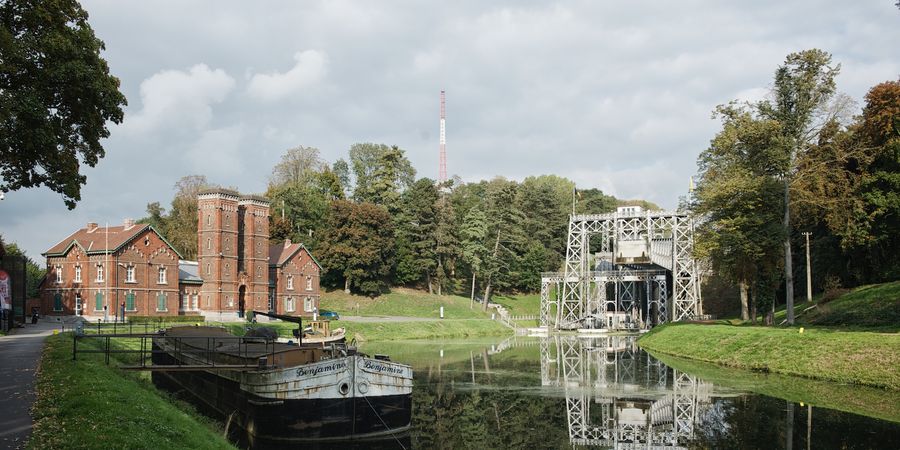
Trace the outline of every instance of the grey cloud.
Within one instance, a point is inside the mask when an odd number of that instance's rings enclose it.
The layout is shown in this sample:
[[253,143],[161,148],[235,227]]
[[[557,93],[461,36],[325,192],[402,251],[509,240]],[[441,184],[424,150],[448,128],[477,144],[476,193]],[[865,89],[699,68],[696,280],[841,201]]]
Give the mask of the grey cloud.
[[[0,206],[0,234],[23,245],[33,257],[88,220],[117,223],[124,217],[142,215],[147,202],[170,202],[175,181],[191,172],[205,174],[213,182],[252,192],[263,191],[271,169],[285,149],[299,144],[318,147],[329,161],[345,155],[351,144],[365,140],[403,146],[421,176],[437,176],[438,92],[447,89],[448,169],[468,181],[500,175],[515,179],[550,172],[627,199],[639,197],[673,208],[696,169],[696,158],[719,126],[709,115],[715,106],[736,98],[756,99],[765,94],[775,69],[789,52],[817,46],[831,52],[843,66],[838,88],[859,100],[872,84],[897,77],[900,61],[891,42],[900,42],[899,14],[891,2],[802,1],[720,2],[601,2],[577,0],[554,2],[358,2],[325,0],[312,2],[179,1],[131,2],[84,0],[93,28],[107,44],[106,56],[130,102],[124,126],[114,128],[106,146],[109,155],[90,171],[82,203],[70,213],[56,195],[43,190],[12,192]],[[28,226],[37,219],[48,226]]]

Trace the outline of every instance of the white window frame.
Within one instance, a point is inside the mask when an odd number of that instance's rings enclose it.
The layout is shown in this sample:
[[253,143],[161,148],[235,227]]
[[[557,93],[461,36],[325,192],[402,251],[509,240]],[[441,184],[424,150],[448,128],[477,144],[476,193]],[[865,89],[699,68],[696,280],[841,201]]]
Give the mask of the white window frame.
[[159,267],[158,270],[158,284],[167,284],[166,275],[167,277],[167,271],[165,267]]
[[64,280],[63,277],[63,272],[62,265],[58,264],[56,266],[55,264],[56,279],[56,283],[58,284],[62,284]]
[[74,282],[79,283],[83,282],[82,281],[82,269],[80,265],[76,265],[75,268]]
[[307,276],[306,279],[306,289],[307,291],[311,291],[313,290],[312,285],[312,278],[311,276]]
[[314,300],[310,297],[306,297],[304,300],[304,311],[307,312],[313,312],[314,310]]
[[126,279],[125,281],[130,283],[134,283],[136,282],[135,275],[135,266],[130,264],[126,266]]
[[104,282],[105,278],[104,277],[105,275],[104,270],[104,266],[102,263],[98,263],[96,267],[97,269],[97,273],[96,282]]
[[291,290],[293,290],[293,275],[287,275],[286,280],[286,289]]
[[295,312],[296,307],[295,302],[293,297],[286,297],[285,300],[285,311],[288,312]]

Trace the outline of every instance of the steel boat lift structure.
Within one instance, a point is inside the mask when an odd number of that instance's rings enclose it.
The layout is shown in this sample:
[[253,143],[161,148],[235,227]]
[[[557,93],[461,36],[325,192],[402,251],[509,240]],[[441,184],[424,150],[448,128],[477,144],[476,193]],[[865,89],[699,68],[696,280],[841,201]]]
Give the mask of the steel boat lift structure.
[[542,273],[540,327],[556,330],[633,330],[648,329],[664,322],[696,319],[702,315],[698,264],[693,256],[693,220],[686,214],[673,211],[646,211],[636,206],[627,206],[607,214],[570,216],[564,272]]

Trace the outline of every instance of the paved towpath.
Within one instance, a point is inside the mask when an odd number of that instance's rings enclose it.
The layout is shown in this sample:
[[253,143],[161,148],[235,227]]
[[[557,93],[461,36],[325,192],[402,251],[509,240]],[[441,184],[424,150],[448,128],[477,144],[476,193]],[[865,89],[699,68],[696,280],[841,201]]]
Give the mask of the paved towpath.
[[354,322],[367,322],[371,323],[376,322],[411,322],[434,321],[480,320],[492,320],[489,318],[473,318],[441,319],[437,317],[432,318],[422,317],[394,316],[359,316],[341,315],[339,321]]
[[23,328],[13,329],[10,335],[0,337],[0,408],[3,412],[0,416],[0,449],[12,449],[23,448],[32,430],[31,408],[35,400],[35,374],[43,347],[43,341],[55,329],[59,328],[60,324],[45,320],[41,320],[35,325],[28,324]]

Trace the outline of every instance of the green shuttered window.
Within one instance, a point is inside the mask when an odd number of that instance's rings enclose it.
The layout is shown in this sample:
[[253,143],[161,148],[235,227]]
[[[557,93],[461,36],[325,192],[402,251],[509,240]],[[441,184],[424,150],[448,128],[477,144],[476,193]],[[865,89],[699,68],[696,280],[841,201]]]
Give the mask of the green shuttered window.
[[134,311],[135,309],[135,294],[133,293],[128,293],[126,296],[126,310],[130,311]]
[[56,292],[54,296],[54,311],[62,311],[63,307],[62,302],[62,297],[61,293]]
[[95,298],[95,311],[99,311],[103,309],[103,294],[99,292],[97,292]]
[[160,293],[157,298],[157,311],[164,311],[167,309],[166,306],[166,298],[165,294],[161,293]]

